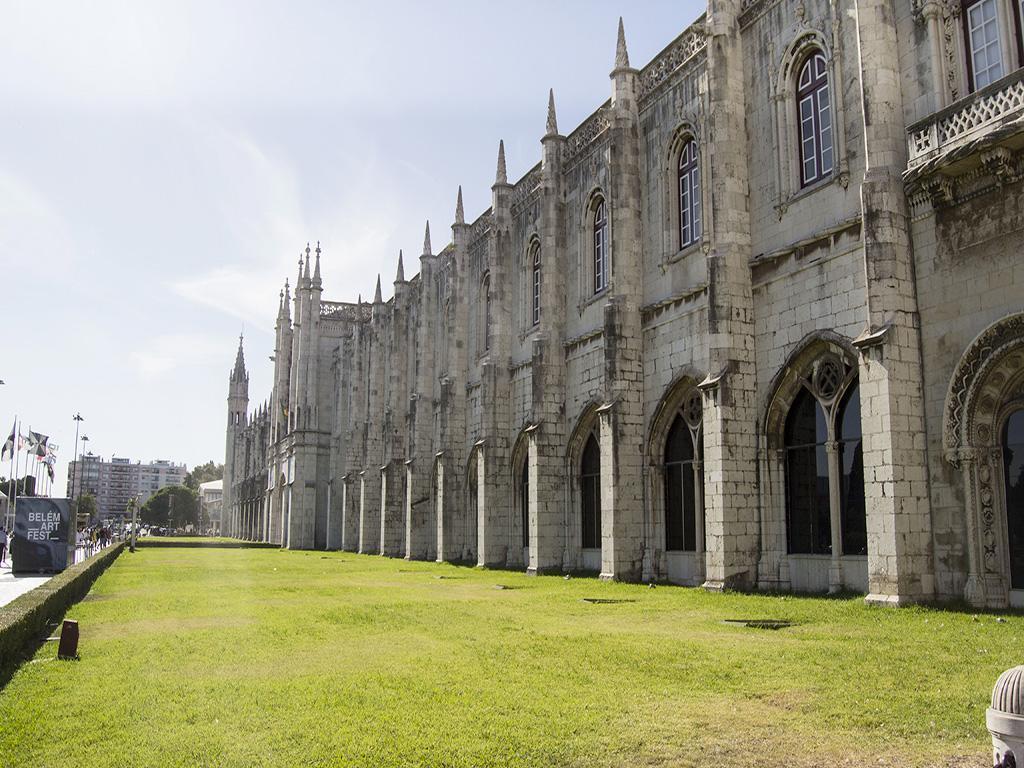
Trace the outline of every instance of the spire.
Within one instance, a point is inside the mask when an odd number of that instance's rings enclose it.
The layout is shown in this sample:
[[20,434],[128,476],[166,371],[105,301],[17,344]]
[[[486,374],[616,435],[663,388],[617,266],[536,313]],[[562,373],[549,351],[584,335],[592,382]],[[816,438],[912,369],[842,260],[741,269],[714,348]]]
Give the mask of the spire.
[[630,67],[625,38],[623,20],[620,15],[618,26],[618,31],[615,61],[615,69],[627,69]]
[[423,251],[423,255],[428,256],[432,254],[430,238],[429,219],[426,223],[424,242]]
[[246,378],[243,347],[243,335],[240,334],[239,339],[239,343],[234,366],[231,376],[231,380],[238,382],[242,381]]
[[383,303],[382,299],[380,274],[378,273],[373,304],[381,304]]
[[395,282],[405,282],[404,274],[403,257],[401,248],[400,250],[398,260],[397,274],[396,275]]
[[286,320],[290,319],[290,290],[288,280],[286,279],[281,295],[281,303],[279,313],[279,320]]
[[508,184],[504,144],[502,139],[499,142],[496,177],[495,184]]
[[320,266],[320,258],[321,250],[319,241],[317,241],[317,245],[315,251],[316,256],[313,280],[314,286],[319,288],[322,284]]
[[303,277],[308,282],[310,278],[310,260],[311,262],[310,254],[311,250],[308,241],[305,251],[305,266],[304,270]]
[[558,133],[553,92],[553,89],[549,89],[549,95],[548,112],[547,116],[546,131],[547,135],[557,135]]
[[300,255],[298,263],[298,272],[296,285],[297,293],[301,287],[302,282],[303,268],[303,254],[300,249]]
[[459,184],[457,199],[455,218],[455,224],[465,224],[462,188]]

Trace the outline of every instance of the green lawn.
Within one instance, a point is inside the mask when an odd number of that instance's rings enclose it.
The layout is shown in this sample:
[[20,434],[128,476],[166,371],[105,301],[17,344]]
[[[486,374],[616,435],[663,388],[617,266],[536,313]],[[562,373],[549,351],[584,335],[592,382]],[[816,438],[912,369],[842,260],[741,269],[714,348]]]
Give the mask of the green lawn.
[[[604,583],[592,578],[543,577],[355,555],[239,549],[144,548],[122,555],[69,616],[81,622],[80,662],[55,662],[55,643],[47,643],[0,693],[0,766],[326,765],[393,766],[646,766],[991,765],[984,715],[992,685],[1001,670],[1024,660],[1024,618],[921,609],[867,608],[860,600],[709,594],[699,590]],[[775,632],[723,622],[735,618],[786,618],[796,625]],[[590,604],[584,598],[624,601]]]

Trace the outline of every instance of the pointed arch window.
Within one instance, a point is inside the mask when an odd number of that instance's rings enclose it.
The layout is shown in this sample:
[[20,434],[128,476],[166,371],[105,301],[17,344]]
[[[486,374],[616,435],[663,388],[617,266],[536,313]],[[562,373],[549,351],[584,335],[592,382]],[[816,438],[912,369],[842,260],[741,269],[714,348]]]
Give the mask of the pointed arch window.
[[539,243],[535,242],[531,248],[531,253],[529,259],[531,281],[530,282],[531,293],[530,316],[532,325],[539,323],[541,310],[541,251]]
[[703,481],[702,462],[701,409],[700,394],[694,393],[674,419],[666,440],[664,455],[665,551],[685,551],[694,552],[703,550]]
[[685,141],[678,157],[677,177],[679,232],[679,248],[683,249],[699,240],[702,233],[702,222],[700,176],[698,157],[698,147],[696,141],[691,138]]
[[800,69],[797,84],[797,103],[800,144],[801,172],[801,185],[805,187],[832,174],[834,162],[832,115],[827,65],[824,55],[816,50],[809,55]]
[[529,523],[529,464],[528,459],[524,457],[518,480],[518,486],[519,504],[522,527],[522,547],[525,548],[529,547],[530,536]]
[[598,199],[593,208],[593,291],[595,295],[603,290],[608,286],[609,272],[608,241],[608,225],[606,205],[604,199]]
[[787,414],[784,437],[786,478],[787,542],[789,554],[865,555],[867,551],[866,514],[859,386],[851,372],[845,372],[839,360],[828,358],[817,363],[810,381],[802,385]]
[[489,273],[485,275],[481,284],[481,289],[483,308],[482,324],[483,352],[490,351],[491,341],[491,301],[490,280]]
[[580,468],[582,549],[593,549],[601,547],[601,505],[600,482],[601,465],[599,444],[595,434],[591,433],[584,447]]
[[1024,589],[1024,409],[1019,409],[1012,413],[1004,426],[1002,433],[1003,465],[1004,475],[1011,589],[1017,590]]

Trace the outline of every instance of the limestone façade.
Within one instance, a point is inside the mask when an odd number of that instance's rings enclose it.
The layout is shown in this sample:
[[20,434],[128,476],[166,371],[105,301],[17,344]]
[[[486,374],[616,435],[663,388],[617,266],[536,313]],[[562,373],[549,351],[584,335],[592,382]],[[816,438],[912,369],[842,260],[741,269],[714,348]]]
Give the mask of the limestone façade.
[[[406,280],[402,254],[388,302],[378,282],[371,302],[324,301],[319,248],[304,251],[293,291],[286,283],[277,315],[273,390],[267,403],[248,413],[248,379],[240,346],[230,380],[225,477],[225,533],[301,549],[339,549],[548,572],[592,570],[609,579],[670,581],[724,588],[863,592],[875,603],[965,598],[978,605],[1024,604],[1024,591],[1013,589],[1015,503],[1006,489],[1004,424],[1024,403],[1024,62],[1009,56],[1010,74],[971,93],[958,2],[710,0],[707,12],[642,69],[631,68],[621,23],[611,75],[611,99],[567,136],[559,130],[551,93],[539,164],[510,184],[501,144],[491,209],[467,223],[459,189],[450,243],[434,253],[428,224],[418,274]],[[790,414],[805,396],[813,396],[830,427],[819,446],[821,544],[814,553],[794,551]],[[824,56],[830,90],[832,169],[814,185],[802,184],[796,73],[815,51]],[[671,548],[667,510],[676,508],[667,443],[683,422],[692,438],[689,546]],[[862,484],[864,553],[848,554],[849,482],[836,482],[850,462],[837,420],[853,395],[860,409],[857,482]],[[702,235],[681,248],[678,170],[681,147],[693,140],[699,156]],[[595,256],[595,215],[606,210],[606,268]],[[599,473],[587,475],[584,454],[595,444]],[[600,505],[598,532],[580,510]]]

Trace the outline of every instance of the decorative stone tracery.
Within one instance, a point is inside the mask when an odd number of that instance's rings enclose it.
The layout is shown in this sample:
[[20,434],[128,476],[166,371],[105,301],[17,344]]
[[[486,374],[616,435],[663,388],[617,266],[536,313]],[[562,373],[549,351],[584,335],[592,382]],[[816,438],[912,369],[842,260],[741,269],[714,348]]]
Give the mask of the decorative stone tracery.
[[991,325],[976,338],[962,358],[952,377],[944,408],[943,447],[946,460],[962,471],[969,560],[965,598],[975,606],[1004,607],[1008,602],[1009,578],[1001,435],[1003,425],[1011,412],[1024,406],[1024,312],[1007,317]]

